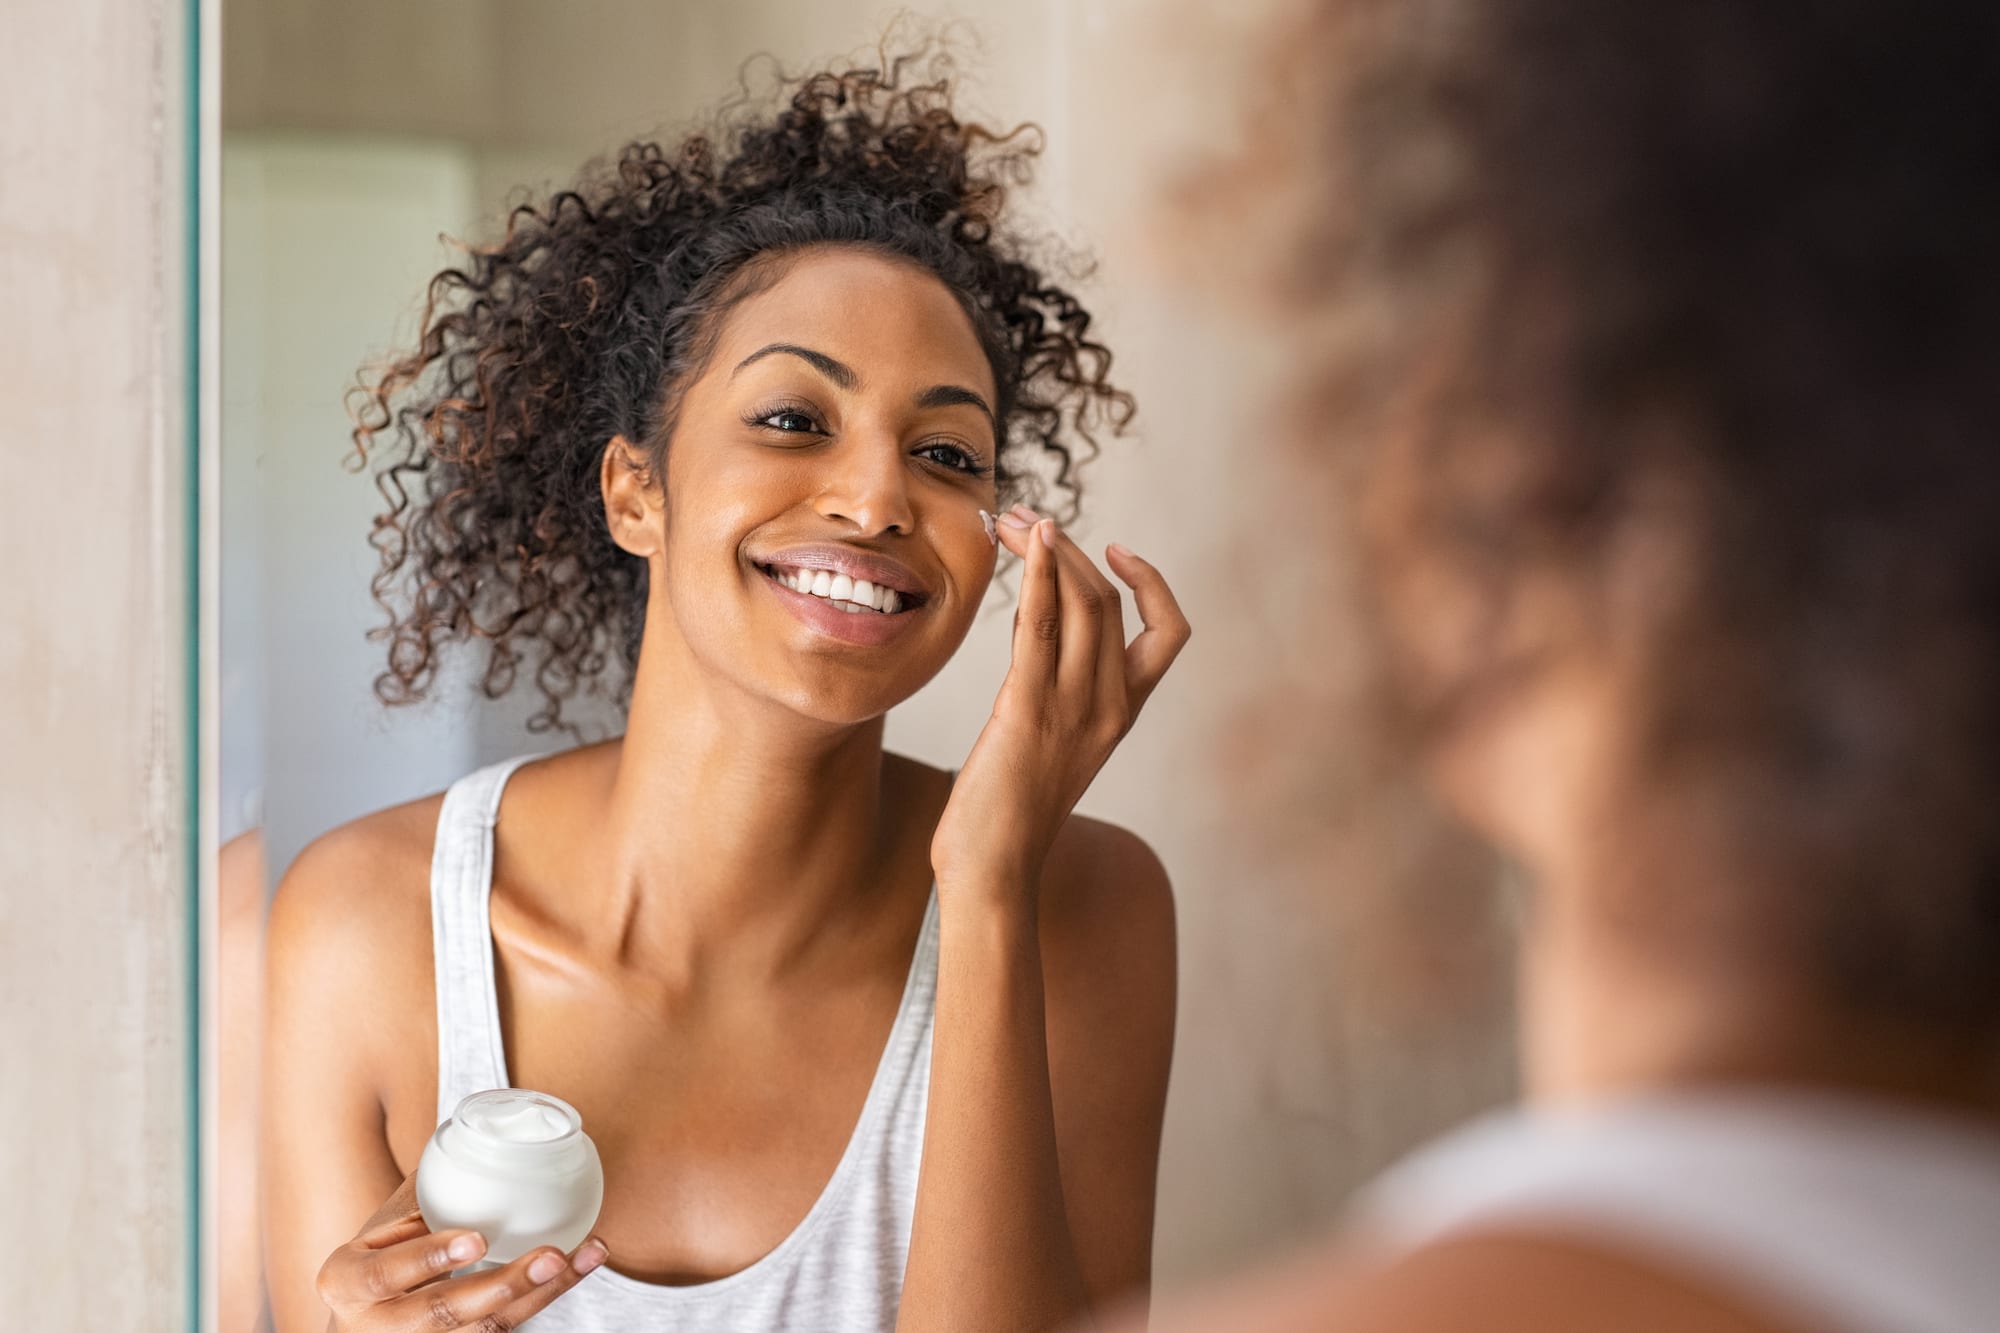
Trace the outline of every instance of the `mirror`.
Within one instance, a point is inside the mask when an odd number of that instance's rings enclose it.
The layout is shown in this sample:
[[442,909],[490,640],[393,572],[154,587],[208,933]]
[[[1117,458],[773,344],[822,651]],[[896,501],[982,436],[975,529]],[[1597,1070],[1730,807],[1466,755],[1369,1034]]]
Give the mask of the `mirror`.
[[[381,455],[357,468],[352,391],[416,345],[431,276],[501,242],[510,205],[537,204],[632,139],[655,139],[671,154],[691,126],[734,99],[767,115],[785,72],[837,67],[934,37],[954,53],[953,112],[1041,143],[1032,181],[1010,186],[1005,225],[1040,239],[1034,255],[1083,305],[1139,415],[1082,470],[1082,513],[1068,529],[1101,566],[1106,542],[1120,541],[1162,569],[1199,633],[1076,808],[1142,837],[1173,879],[1178,921],[1178,1000],[1149,1259],[1156,1289],[1190,1283],[1321,1224],[1351,1185],[1418,1138],[1507,1092],[1509,1027],[1500,965],[1483,954],[1464,970],[1480,997],[1438,1022],[1421,1050],[1387,1029],[1361,973],[1326,964],[1328,940],[1354,925],[1316,894],[1255,891],[1263,852],[1234,805],[1226,737],[1259,735],[1244,719],[1258,672],[1315,670],[1283,659],[1281,577],[1247,553],[1275,467],[1251,402],[1276,361],[1254,330],[1218,321],[1159,257],[1163,182],[1212,134],[1197,96],[1204,53],[1120,2],[924,6],[887,32],[874,4],[836,3],[403,4],[244,0],[225,7],[222,62],[220,860],[219,1310],[227,1333],[265,1316],[254,1126],[273,1085],[393,1068],[370,1178],[395,1183],[440,1116],[419,1092],[466,1033],[435,1030],[428,910],[393,897],[394,873],[325,835],[396,807],[421,846],[394,864],[431,866],[438,794],[493,765],[617,737],[626,722],[614,698],[578,694],[558,730],[531,730],[544,703],[529,655],[503,698],[486,697],[487,645],[447,642],[420,705],[386,708],[375,687],[391,661],[375,596]],[[706,1189],[740,1190],[756,1204],[709,1217],[707,1250],[673,1231],[612,1255],[612,1276],[632,1288],[697,1287],[784,1245],[853,1150],[835,1127],[877,1107],[872,1057],[830,1061],[825,1107],[801,1089],[797,1134],[771,1134],[731,1170],[662,1175],[694,1199]],[[521,1062],[561,1075],[586,1125],[606,1123],[607,1209],[634,1157],[632,1092],[681,1072],[727,1067],[674,1053],[621,1078],[587,1047],[566,1056],[553,995],[572,1019],[603,998],[556,953],[532,959],[505,944],[464,955],[496,958],[497,980],[441,978],[494,996],[498,1076]],[[283,1075],[257,1067],[266,902],[311,845],[320,849],[326,959],[286,967],[278,984],[399,987],[398,1018],[359,1038],[327,1016],[291,1030],[330,1045]],[[949,659],[889,712],[882,746],[947,776],[967,764],[1008,674],[1020,571],[1010,555]],[[878,1051],[897,1004],[818,953],[809,955],[867,1020],[828,1028],[827,1042]],[[591,804],[588,765],[552,788],[576,847],[596,856],[627,810]],[[683,951],[634,963],[667,1013],[698,1005],[708,953]],[[755,1098],[711,1101],[673,1090],[669,1134],[697,1143],[718,1114],[770,1115]],[[508,855],[501,875],[547,887],[553,843]],[[825,376],[796,357],[764,358],[778,397]],[[408,920],[408,949],[360,942],[362,924]],[[535,938],[528,892],[489,928]],[[732,1032],[770,1054],[790,1049],[769,1022]],[[919,810],[943,789],[913,777],[899,791]],[[675,1050],[663,1019],[646,1051]],[[271,1300],[279,1313],[305,1305],[295,1291]],[[640,484],[633,532],[650,532]],[[309,1192],[324,1172],[286,1177]],[[350,1235],[387,1189],[351,1216]]]

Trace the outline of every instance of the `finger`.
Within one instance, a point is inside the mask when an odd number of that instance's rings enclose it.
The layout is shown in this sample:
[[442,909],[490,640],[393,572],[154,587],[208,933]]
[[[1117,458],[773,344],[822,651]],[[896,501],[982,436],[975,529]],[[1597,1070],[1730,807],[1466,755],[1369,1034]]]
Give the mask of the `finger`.
[[1025,518],[1016,510],[999,516],[996,523],[996,534],[1000,545],[1017,558],[1025,560],[1034,524],[1040,518]]
[[434,1234],[426,1231],[388,1243],[372,1243],[359,1239],[336,1251],[321,1272],[320,1293],[328,1305],[374,1304],[397,1297],[479,1259],[486,1251],[484,1239],[475,1231],[453,1230]]
[[1003,688],[1021,691],[1038,704],[1056,686],[1061,640],[1061,610],[1057,554],[1042,540],[1033,536],[1022,541],[1024,564],[1020,600],[1015,619],[1011,663]]
[[1095,672],[1102,629],[1104,603],[1087,576],[1076,569],[1061,550],[1059,529],[1053,520],[1044,520],[1036,527],[1035,542],[1046,547],[1055,565],[1061,619],[1056,687],[1066,704],[1088,706],[1094,699]]
[[1115,574],[1132,588],[1143,629],[1124,652],[1129,706],[1135,717],[1190,637],[1191,629],[1166,580],[1154,566],[1120,545],[1114,544],[1107,549],[1107,558]]
[[1025,561],[1038,524],[1043,520],[1043,516],[1024,505],[1016,505],[1012,510],[998,516],[996,524],[996,533],[1001,544],[1012,554]]
[[[1120,736],[1129,724],[1123,594],[1070,537],[1057,526],[1055,548],[1060,557],[1059,584],[1068,589],[1075,580],[1091,590],[1100,603],[1083,621],[1095,621],[1099,627],[1089,636],[1064,627],[1060,689],[1068,691],[1083,672],[1083,654],[1076,650],[1086,646],[1086,639],[1095,646],[1095,660],[1091,664],[1092,685],[1073,687],[1089,691],[1094,713],[1108,719],[1114,732]],[[1002,541],[1012,553],[1025,557],[1036,538],[1038,514],[1024,506],[1017,506],[998,521]],[[1076,599],[1072,588],[1063,598],[1064,607],[1073,606]]]
[[1084,581],[1099,601],[1099,628],[1094,641],[1094,659],[1091,664],[1094,708],[1115,724],[1115,729],[1122,735],[1127,700],[1125,627],[1122,592],[1104,575],[1086,552],[1067,534],[1057,528],[1057,550],[1064,558],[1064,575]]
[[393,1312],[402,1326],[414,1330],[467,1328],[479,1330],[512,1330],[544,1309],[602,1263],[607,1252],[601,1240],[593,1235],[569,1257],[551,1247],[540,1247],[497,1269],[452,1280],[397,1299]]

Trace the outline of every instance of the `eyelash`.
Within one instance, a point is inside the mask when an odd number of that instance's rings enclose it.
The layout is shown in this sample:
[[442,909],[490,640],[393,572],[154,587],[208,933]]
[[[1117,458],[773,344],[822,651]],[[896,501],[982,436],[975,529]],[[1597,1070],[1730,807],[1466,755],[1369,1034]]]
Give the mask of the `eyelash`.
[[[825,434],[809,410],[797,406],[780,404],[755,411],[745,416],[744,423],[748,426],[785,434]],[[949,441],[934,441],[921,447],[918,453],[927,453],[933,450],[947,450],[957,455],[961,462],[938,464],[954,472],[982,479],[993,475],[993,468],[983,464],[970,452]],[[812,424],[810,430],[788,430],[772,425],[773,418],[795,416],[803,418]]]

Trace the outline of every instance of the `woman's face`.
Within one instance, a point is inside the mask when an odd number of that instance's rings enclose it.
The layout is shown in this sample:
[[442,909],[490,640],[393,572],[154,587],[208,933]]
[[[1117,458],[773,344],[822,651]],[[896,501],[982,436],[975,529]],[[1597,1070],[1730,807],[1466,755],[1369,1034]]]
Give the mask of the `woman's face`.
[[968,317],[942,282],[918,267],[859,250],[828,248],[797,257],[774,285],[740,302],[726,317],[708,365],[686,389],[666,457],[664,492],[647,496],[657,542],[651,562],[648,640],[670,620],[694,664],[744,690],[825,722],[852,723],[880,715],[930,681],[960,644],[992,578],[996,558],[979,513],[996,508],[993,374]]

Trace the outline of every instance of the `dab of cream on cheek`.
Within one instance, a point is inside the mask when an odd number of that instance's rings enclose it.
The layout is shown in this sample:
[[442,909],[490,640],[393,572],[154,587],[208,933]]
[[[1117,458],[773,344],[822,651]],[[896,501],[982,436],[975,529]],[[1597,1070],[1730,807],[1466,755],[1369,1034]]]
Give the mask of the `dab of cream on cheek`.
[[601,1208],[603,1185],[601,1162],[576,1110],[556,1097],[521,1089],[500,1089],[473,1094],[460,1102],[451,1118],[438,1127],[419,1160],[416,1187],[419,1209],[431,1232],[467,1228],[483,1235],[487,1248],[481,1267],[504,1264],[544,1244],[569,1253],[589,1235]]

